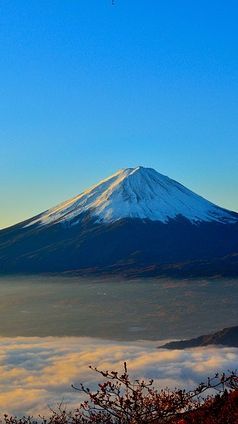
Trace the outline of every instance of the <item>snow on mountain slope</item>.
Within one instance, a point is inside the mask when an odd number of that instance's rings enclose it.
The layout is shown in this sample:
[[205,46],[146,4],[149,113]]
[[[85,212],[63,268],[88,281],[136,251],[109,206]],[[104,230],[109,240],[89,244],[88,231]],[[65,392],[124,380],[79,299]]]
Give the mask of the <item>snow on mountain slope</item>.
[[229,223],[238,222],[238,215],[217,206],[191,191],[177,182],[157,172],[151,168],[138,167],[134,168],[128,168],[120,170],[111,176],[101,181],[81,194],[45,212],[25,226],[29,226],[37,223],[42,224],[46,224],[69,221],[76,218],[76,223],[79,215],[88,211],[100,222],[112,222],[124,218],[133,218],[148,219],[154,221],[160,221],[164,223],[181,215],[189,220],[193,223],[204,221],[210,222],[215,221],[222,223]]

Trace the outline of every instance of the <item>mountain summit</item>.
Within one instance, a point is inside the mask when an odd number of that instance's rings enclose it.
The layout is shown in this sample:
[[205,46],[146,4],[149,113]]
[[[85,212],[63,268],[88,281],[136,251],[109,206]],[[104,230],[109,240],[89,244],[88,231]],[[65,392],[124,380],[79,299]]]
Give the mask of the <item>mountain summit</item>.
[[41,224],[49,224],[63,222],[72,222],[77,223],[77,218],[84,213],[88,212],[95,216],[98,222],[114,222],[126,218],[135,218],[155,221],[159,221],[165,223],[172,219],[181,216],[194,223],[203,221],[208,222],[214,221],[224,223],[232,223],[238,220],[232,213],[215,205],[194,193],[179,183],[163,175],[151,168],[146,168],[139,166],[135,168],[127,168],[120,170],[77,196],[45,212],[41,216],[26,225]]
[[219,207],[199,196],[175,181],[149,168],[138,167],[122,169],[75,197],[26,221],[0,231],[0,273],[77,272],[87,276],[92,273],[103,274],[122,274],[126,276],[156,276],[166,275],[178,277],[223,275],[238,276],[238,214]]

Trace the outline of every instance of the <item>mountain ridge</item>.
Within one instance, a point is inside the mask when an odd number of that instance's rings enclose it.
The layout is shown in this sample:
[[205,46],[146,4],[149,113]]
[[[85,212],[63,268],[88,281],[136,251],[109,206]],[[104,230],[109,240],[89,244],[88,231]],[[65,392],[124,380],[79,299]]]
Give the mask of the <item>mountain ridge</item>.
[[238,347],[238,326],[233,326],[231,327],[227,327],[220,330],[216,332],[204,335],[190,339],[177,341],[172,341],[160,346],[160,348],[167,349],[176,349],[181,350],[189,348],[201,347],[205,346],[214,345],[218,345],[232,347]]

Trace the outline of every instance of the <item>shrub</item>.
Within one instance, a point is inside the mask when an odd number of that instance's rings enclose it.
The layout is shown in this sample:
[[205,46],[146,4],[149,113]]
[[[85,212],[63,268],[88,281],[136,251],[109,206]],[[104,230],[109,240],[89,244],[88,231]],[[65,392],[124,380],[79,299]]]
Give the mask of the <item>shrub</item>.
[[[165,389],[157,390],[153,385],[153,380],[131,380],[129,376],[126,362],[124,368],[122,375],[116,371],[103,371],[90,367],[107,380],[103,383],[99,383],[98,388],[95,392],[81,384],[80,387],[71,386],[87,395],[87,400],[80,404],[79,408],[73,411],[67,411],[59,407],[57,411],[52,411],[50,418],[39,417],[43,424],[150,424],[228,424],[238,423],[238,378],[235,372],[231,372],[227,375],[221,375],[217,374],[191,391],[177,389],[173,390]],[[5,424],[35,424],[36,420],[31,417],[16,418],[5,415],[3,420]]]

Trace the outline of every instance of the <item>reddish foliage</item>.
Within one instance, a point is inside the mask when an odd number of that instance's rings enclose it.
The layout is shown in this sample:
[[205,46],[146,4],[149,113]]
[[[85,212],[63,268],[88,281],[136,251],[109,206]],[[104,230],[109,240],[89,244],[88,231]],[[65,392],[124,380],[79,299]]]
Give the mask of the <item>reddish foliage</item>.
[[[59,409],[51,414],[49,418],[40,418],[41,424],[150,424],[234,424],[238,423],[238,376],[233,372],[228,375],[216,375],[212,379],[208,378],[206,383],[202,383],[193,391],[180,390],[176,389],[172,391],[168,389],[157,390],[153,386],[153,380],[146,381],[142,380],[130,380],[126,363],[124,363],[124,370],[122,374],[115,371],[102,371],[92,368],[107,380],[103,383],[98,385],[98,389],[95,393],[83,385],[75,389],[84,392],[88,398],[77,410],[70,412]],[[30,417],[17,418],[5,416],[3,420],[4,424],[35,424],[36,420]],[[208,390],[217,391],[215,395],[204,396]]]

